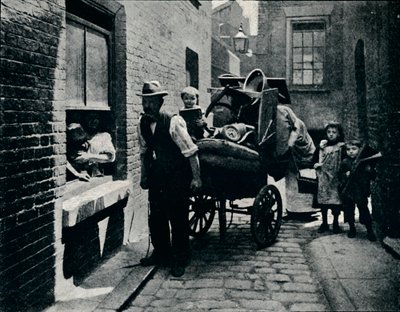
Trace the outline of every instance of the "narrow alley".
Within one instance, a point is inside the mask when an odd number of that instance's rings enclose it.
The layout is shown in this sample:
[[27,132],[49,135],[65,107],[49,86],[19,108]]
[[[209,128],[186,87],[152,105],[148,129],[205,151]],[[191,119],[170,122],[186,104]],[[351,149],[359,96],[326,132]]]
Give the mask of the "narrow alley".
[[[218,228],[214,225],[204,238],[194,241],[193,248],[192,262],[184,276],[180,278],[170,277],[168,269],[160,268],[138,296],[128,304],[125,311],[304,311],[324,311],[329,309],[321,287],[309,264],[306,247],[317,231],[307,230],[302,222],[291,221],[283,223],[278,241],[272,246],[263,250],[257,250],[251,236],[248,216],[234,216],[225,241],[220,243]],[[218,226],[218,222],[213,223]]]

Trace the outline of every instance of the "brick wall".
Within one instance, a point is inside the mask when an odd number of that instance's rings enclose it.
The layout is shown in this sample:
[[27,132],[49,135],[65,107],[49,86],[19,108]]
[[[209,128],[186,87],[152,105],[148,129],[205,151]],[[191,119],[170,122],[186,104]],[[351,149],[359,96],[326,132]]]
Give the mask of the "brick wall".
[[63,8],[55,1],[35,1],[1,0],[1,67],[0,110],[1,156],[0,182],[1,186],[0,237],[1,258],[0,279],[1,307],[15,309],[13,303],[35,305],[50,303],[53,299],[55,252],[54,241],[55,200],[61,195],[61,187],[65,182],[65,158],[62,154],[65,148],[64,113],[60,106],[62,100],[64,73],[58,61],[63,52],[60,41],[64,16]]
[[[129,179],[133,184],[128,202],[118,202],[116,207],[95,216],[67,232],[62,229],[62,208],[65,189],[66,154],[65,72],[65,0],[1,0],[1,23],[0,132],[1,138],[0,161],[0,255],[1,259],[0,276],[1,310],[17,310],[16,306],[29,305],[31,310],[40,309],[54,300],[56,290],[68,291],[65,281],[71,278],[69,253],[65,249],[75,241],[68,240],[74,236],[85,236],[89,245],[107,235],[102,255],[111,255],[113,248],[125,242],[137,240],[147,234],[147,192],[140,190],[139,183],[140,169],[136,128],[141,110],[141,100],[135,93],[141,91],[143,80],[158,79],[170,93],[165,102],[165,109],[176,112],[182,105],[179,91],[186,86],[185,51],[187,47],[199,54],[199,87],[201,104],[205,107],[209,102],[209,95],[206,90],[210,86],[211,58],[211,3],[203,2],[198,11],[190,2],[123,1],[123,5],[115,1],[94,1],[114,14],[115,20],[113,53],[115,57],[115,74],[112,86],[114,101],[113,113],[116,118],[116,139],[117,155],[115,179]],[[80,262],[72,263],[72,269],[82,264],[87,270],[74,275],[75,284],[101,260],[97,250],[91,254],[79,253],[75,259],[84,259]]]
[[[398,136],[400,132],[398,95],[399,89],[399,80],[398,75],[399,67],[399,17],[400,9],[399,5],[391,2],[368,1],[370,2],[345,2],[344,7],[344,83],[347,87],[344,91],[346,105],[344,109],[345,123],[350,136],[360,136],[365,137],[368,144],[377,149],[383,154],[383,159],[377,164],[378,175],[376,180],[373,184],[372,198],[374,219],[378,222],[381,234],[400,238],[400,218],[398,205],[399,195],[400,166],[399,143]],[[364,44],[366,99],[366,105],[358,105],[355,69],[356,58],[355,51],[360,42]],[[360,116],[367,126],[363,134],[360,124]]]
[[211,63],[212,69],[212,76],[211,87],[221,87],[218,77],[223,74],[230,73],[229,62],[229,56],[228,51],[232,49],[232,48],[217,38],[213,37],[212,40],[212,65]]
[[[189,1],[179,2],[159,1],[155,2],[149,1],[129,1],[124,3],[127,23],[127,56],[126,65],[127,91],[126,98],[128,151],[128,167],[129,177],[133,182],[133,197],[138,208],[136,212],[138,221],[134,223],[130,239],[133,240],[137,237],[138,231],[142,231],[146,224],[147,212],[147,193],[139,188],[140,169],[136,128],[141,110],[141,98],[135,94],[141,91],[144,80],[158,80],[170,94],[165,98],[164,107],[167,111],[175,112],[183,106],[180,96],[180,91],[186,86],[185,61],[185,51],[187,47],[197,53],[199,57],[199,92],[200,104],[204,109],[209,103],[210,95],[206,92],[211,82],[211,60],[210,56],[211,46],[211,3],[203,0],[198,10]],[[169,16],[168,20],[164,16]]]

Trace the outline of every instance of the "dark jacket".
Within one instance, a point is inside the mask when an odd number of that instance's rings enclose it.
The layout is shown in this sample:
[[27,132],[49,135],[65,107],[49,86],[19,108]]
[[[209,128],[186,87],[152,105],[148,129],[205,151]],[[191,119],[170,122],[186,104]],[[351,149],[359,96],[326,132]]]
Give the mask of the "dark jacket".
[[180,196],[179,192],[185,192],[189,189],[191,176],[190,165],[188,159],[183,156],[179,148],[172,139],[169,132],[171,119],[172,115],[160,111],[160,116],[157,121],[157,125],[153,134],[150,128],[152,120],[145,116],[142,117],[140,125],[141,129],[141,133],[147,145],[147,149],[144,161],[147,170],[150,188],[154,188]]
[[[371,180],[375,178],[375,171],[372,166],[369,165],[368,162],[361,162],[354,166],[354,159],[346,157],[341,163],[338,174],[339,174],[339,190],[341,197],[345,199],[348,198],[352,199],[355,203],[365,200],[370,194],[370,184]],[[351,173],[349,177],[346,176],[346,172],[350,171]]]

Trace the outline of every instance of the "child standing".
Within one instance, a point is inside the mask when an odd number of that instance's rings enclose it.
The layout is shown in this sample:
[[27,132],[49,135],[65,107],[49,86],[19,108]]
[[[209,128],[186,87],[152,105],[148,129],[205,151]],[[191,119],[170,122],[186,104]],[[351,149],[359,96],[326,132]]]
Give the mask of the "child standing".
[[184,88],[181,92],[181,97],[184,104],[184,108],[179,111],[179,113],[185,120],[187,124],[188,133],[189,133],[194,141],[196,141],[204,137],[204,130],[206,126],[206,123],[203,118],[203,113],[201,108],[199,105],[199,94],[197,89],[193,87],[189,86]]
[[336,234],[341,232],[338,221],[342,206],[338,191],[339,182],[338,177],[338,173],[343,153],[342,154],[344,143],[344,136],[342,128],[340,124],[336,122],[330,122],[324,127],[326,139],[320,141],[319,159],[318,163],[314,164],[318,179],[318,189],[314,206],[321,209],[322,223],[317,232],[322,233],[329,230],[327,216],[329,208],[334,218],[332,231]]
[[352,140],[346,143],[346,157],[342,162],[339,170],[340,190],[342,200],[345,214],[345,222],[349,222],[349,231],[347,236],[353,239],[356,235],[355,220],[354,216],[356,204],[359,211],[360,217],[360,223],[366,226],[367,232],[367,238],[371,241],[376,241],[376,237],[372,227],[372,221],[368,206],[368,197],[370,194],[370,181],[375,178],[375,170],[367,163],[362,163],[358,162],[358,157],[361,152],[362,144],[359,140]]

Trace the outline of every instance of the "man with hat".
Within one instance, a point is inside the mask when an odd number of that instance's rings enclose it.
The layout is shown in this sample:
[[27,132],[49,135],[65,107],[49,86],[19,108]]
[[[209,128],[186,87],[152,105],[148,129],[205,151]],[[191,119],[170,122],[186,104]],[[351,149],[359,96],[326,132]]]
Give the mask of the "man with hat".
[[197,191],[201,188],[200,169],[197,153],[198,149],[188,134],[185,121],[178,115],[172,115],[160,110],[167,92],[162,89],[158,81],[144,82],[142,93],[136,94],[142,97],[143,112],[138,127],[138,131],[140,147],[141,169],[141,177],[140,184],[143,189],[148,189],[150,206],[149,227],[152,243],[154,250],[150,257],[141,259],[142,266],[171,264],[171,274],[177,277],[183,275],[190,258],[189,229],[189,203],[190,191]]

